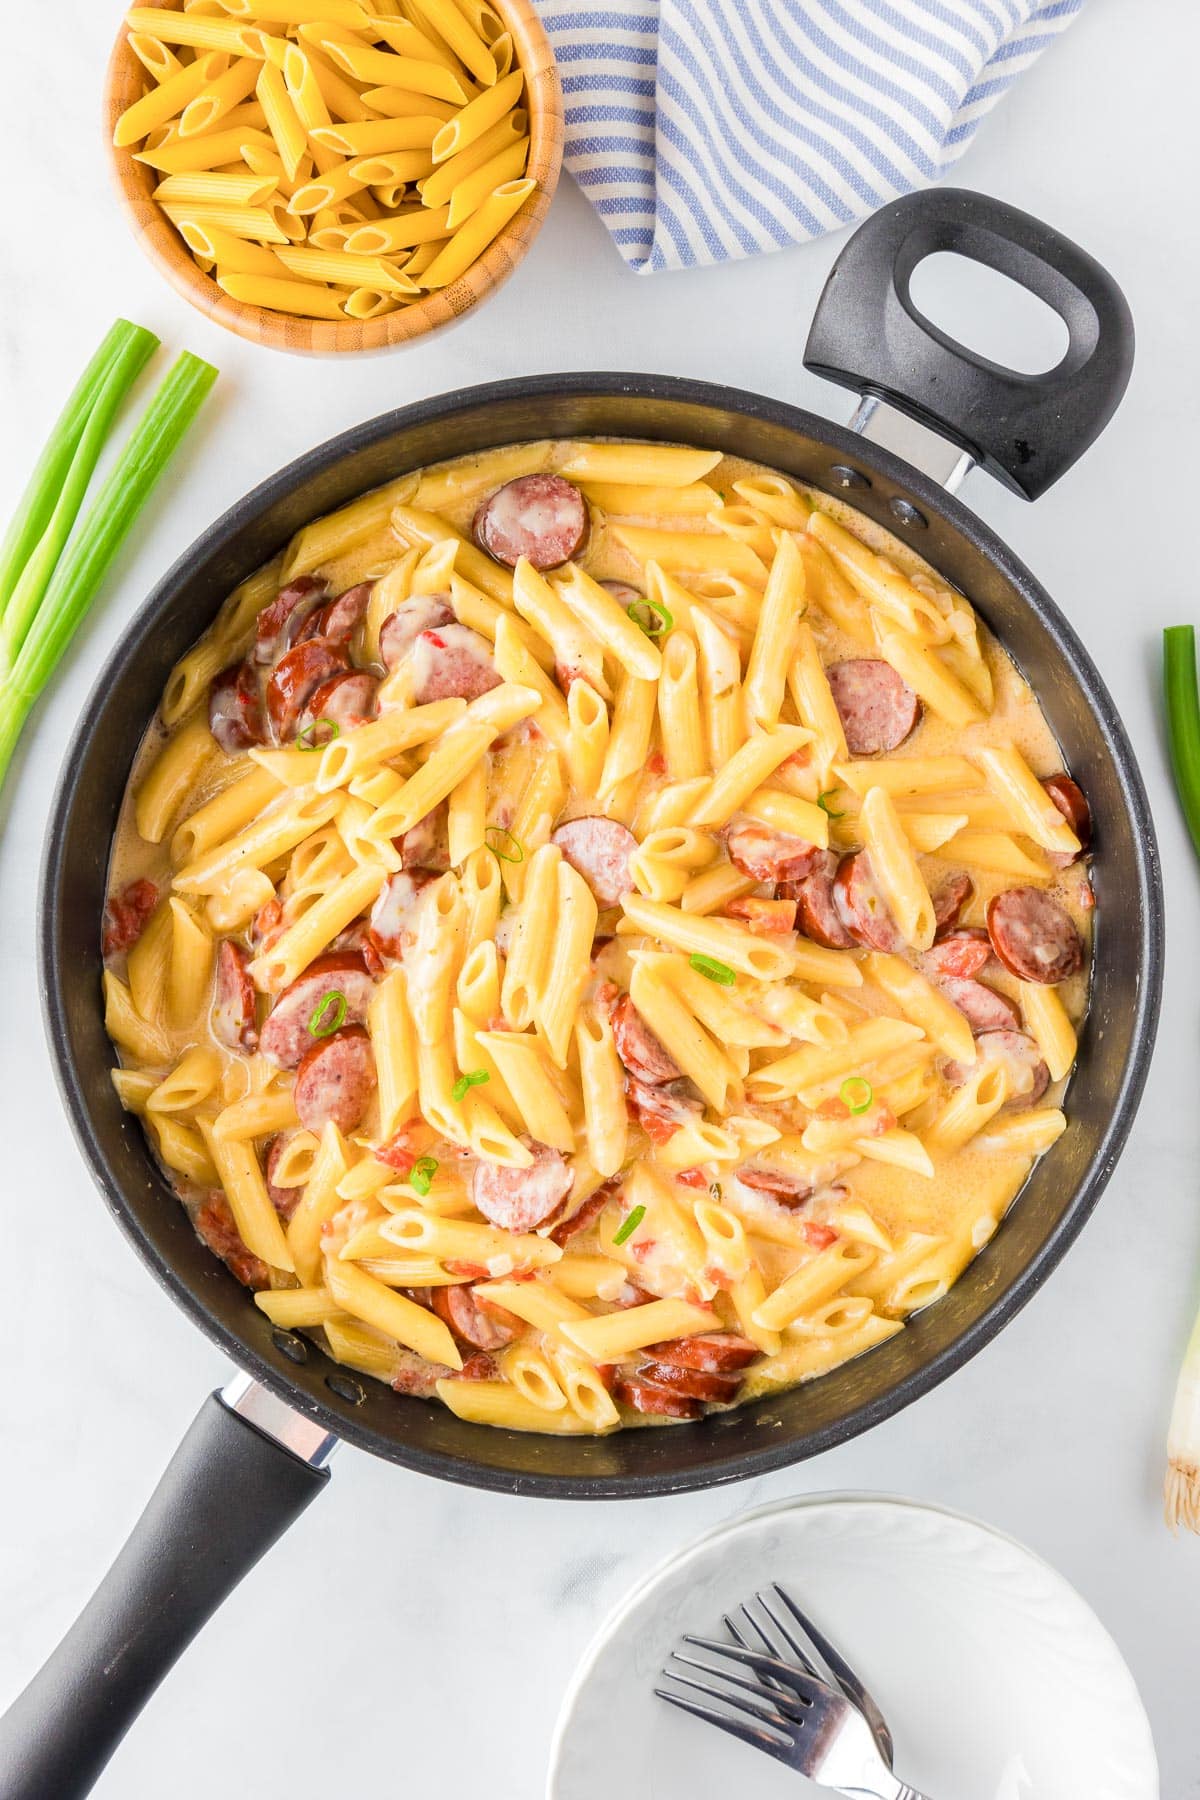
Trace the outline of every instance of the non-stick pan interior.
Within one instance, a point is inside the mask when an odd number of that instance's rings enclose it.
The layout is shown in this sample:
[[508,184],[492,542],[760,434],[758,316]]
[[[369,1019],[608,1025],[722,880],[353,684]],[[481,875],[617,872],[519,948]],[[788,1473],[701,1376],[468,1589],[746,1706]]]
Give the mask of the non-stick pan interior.
[[[966,510],[897,460],[810,414],[732,389],[639,376],[569,375],[498,384],[410,407],[369,423],[303,458],[245,499],[190,548],[146,602],[98,682],[67,758],[48,843],[43,900],[42,973],[49,1028],[67,1107],[98,1182],[123,1227],[177,1300],[242,1366],[352,1442],[426,1472],[500,1489],[579,1497],[669,1492],[758,1474],[822,1450],[898,1410],[969,1357],[1031,1296],[1077,1232],[1097,1198],[1129,1129],[1149,1061],[1160,983],[1161,896],[1147,800],[1119,720],[1085,652],[1031,576]],[[485,447],[530,438],[591,435],[641,437],[710,446],[767,464],[831,492],[842,491],[830,467],[850,463],[870,479],[851,496],[862,511],[902,535],[973,601],[1030,679],[1098,821],[1095,878],[1100,920],[1092,1006],[1070,1092],[1068,1131],[1038,1166],[998,1234],[947,1295],[881,1348],[799,1389],[697,1424],[628,1431],[603,1439],[523,1435],[466,1424],[439,1407],[402,1397],[333,1365],[311,1344],[275,1329],[198,1240],[147,1151],[139,1122],[121,1111],[107,1074],[113,1060],[100,1002],[99,931],[109,844],[132,758],[173,663],[203,630],[232,586],[279,550],[298,527],[408,469]],[[904,531],[888,508],[897,495],[920,507],[928,528]]]

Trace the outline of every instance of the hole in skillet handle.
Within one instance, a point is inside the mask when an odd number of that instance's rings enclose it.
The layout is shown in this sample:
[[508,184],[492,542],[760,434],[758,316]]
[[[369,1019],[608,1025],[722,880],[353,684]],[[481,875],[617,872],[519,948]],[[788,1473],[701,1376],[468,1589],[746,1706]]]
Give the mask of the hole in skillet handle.
[[[880,399],[963,448],[1005,486],[1033,500],[1064,474],[1102,431],[1123,396],[1133,364],[1134,332],[1129,308],[1117,283],[1088,253],[1040,221],[992,197],[958,189],[936,188],[903,197],[880,210],[860,226],[840,253],[817,305],[804,354],[805,367],[837,384]],[[1037,375],[1006,369],[956,342],[919,312],[909,291],[913,272],[927,257],[948,250],[1009,277],[1055,310],[1067,328],[1068,349],[1056,366]]]

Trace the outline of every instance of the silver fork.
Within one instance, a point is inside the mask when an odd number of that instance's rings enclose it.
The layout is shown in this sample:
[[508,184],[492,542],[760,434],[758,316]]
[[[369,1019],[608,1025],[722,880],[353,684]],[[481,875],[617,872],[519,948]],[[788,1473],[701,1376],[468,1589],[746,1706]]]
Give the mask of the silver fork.
[[[673,1688],[655,1687],[657,1696],[771,1755],[812,1780],[862,1800],[926,1800],[917,1790],[896,1778],[881,1755],[870,1725],[854,1703],[816,1675],[776,1656],[743,1646],[687,1634],[682,1642],[716,1660],[704,1661],[676,1649],[662,1672]],[[700,1681],[671,1667],[673,1662],[706,1678]]]
[[[755,1641],[769,1654],[797,1662],[803,1670],[837,1688],[863,1713],[881,1756],[890,1770],[894,1757],[893,1741],[887,1722],[866,1685],[838,1651],[778,1583],[753,1595],[759,1611],[753,1613],[748,1602],[740,1606],[734,1616],[724,1615],[723,1623],[733,1640],[746,1648],[755,1648]],[[771,1629],[765,1628],[759,1613],[765,1614]]]

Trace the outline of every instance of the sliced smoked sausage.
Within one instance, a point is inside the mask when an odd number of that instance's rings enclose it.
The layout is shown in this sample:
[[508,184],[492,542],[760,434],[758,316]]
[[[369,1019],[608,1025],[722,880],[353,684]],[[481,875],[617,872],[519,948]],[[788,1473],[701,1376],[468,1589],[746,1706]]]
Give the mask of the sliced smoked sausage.
[[375,716],[378,684],[376,677],[362,670],[352,670],[337,674],[321,684],[310,697],[303,715],[307,743],[309,734],[319,743],[321,734],[315,729],[324,722],[338,726],[339,730],[353,728]]
[[[309,1029],[315,1017],[319,1032],[332,1026],[359,1024],[364,1018],[375,986],[360,950],[331,951],[314,960],[303,973],[280,993],[260,1033],[260,1052],[283,1068],[296,1068],[312,1044],[322,1041]],[[335,999],[325,1003],[330,996],[341,995],[345,1002],[344,1014]]]
[[852,949],[856,943],[843,922],[836,903],[833,886],[839,859],[831,853],[822,851],[810,872],[798,884],[789,884],[780,897],[794,897],[796,902],[796,928],[812,941],[832,949]]
[[302,1058],[295,1075],[294,1100],[301,1126],[319,1136],[327,1123],[332,1121],[344,1135],[354,1130],[363,1119],[376,1085],[376,1071],[370,1039],[362,1025],[350,1025],[314,1042]]
[[930,979],[936,981],[944,977],[967,979],[979,974],[991,958],[991,944],[987,932],[979,928],[961,928],[946,935],[918,958],[919,970]]
[[902,946],[902,938],[873,876],[868,852],[864,850],[847,854],[839,863],[833,886],[835,902],[843,924],[856,942],[869,948],[892,953]]
[[249,972],[249,956],[242,947],[230,939],[223,939],[219,945],[216,958],[215,993],[211,1016],[212,1030],[219,1042],[232,1049],[241,1049],[253,1054],[257,1047],[256,1010],[256,991]]
[[516,1233],[530,1232],[548,1219],[566,1198],[573,1181],[572,1171],[559,1151],[525,1138],[524,1143],[533,1152],[534,1162],[527,1168],[514,1168],[481,1159],[476,1165],[471,1190],[473,1204],[484,1217],[500,1228]]
[[611,1018],[617,1053],[626,1070],[639,1081],[652,1085],[660,1085],[678,1079],[681,1073],[678,1066],[654,1033],[647,1026],[628,994],[622,994],[612,1008]]
[[988,1032],[1016,1028],[1020,1022],[1019,1010],[1007,997],[983,982],[972,979],[946,976],[939,984],[946,998],[961,1011],[977,1036]]
[[741,1385],[741,1376],[702,1371],[692,1368],[680,1367],[664,1362],[652,1361],[638,1365],[634,1379],[651,1383],[681,1397],[717,1403],[731,1403],[736,1397]]
[[1058,984],[1078,972],[1083,966],[1085,955],[1082,938],[1064,908],[1051,895],[1033,886],[1009,889],[994,897],[987,909],[987,927],[993,949],[1005,968],[1020,980],[1051,985]]
[[576,557],[586,542],[590,523],[587,505],[580,490],[561,476],[536,472],[507,482],[480,506],[474,518],[473,533],[478,546],[500,563],[512,568],[523,556],[539,571],[555,568]]
[[269,1284],[270,1274],[267,1264],[248,1249],[240,1234],[224,1192],[213,1191],[194,1215],[193,1222],[196,1232],[208,1248],[226,1264],[230,1271],[241,1284],[253,1290],[265,1289]]
[[210,686],[208,715],[210,731],[221,749],[230,755],[265,742],[267,735],[258,680],[253,664],[247,660],[230,666],[215,676]]
[[[1080,842],[1080,855],[1086,854],[1090,848],[1092,836],[1092,824],[1089,804],[1081,788],[1066,773],[1059,773],[1043,779],[1041,784]],[[1068,857],[1063,860],[1068,864],[1078,858]]]
[[284,742],[294,736],[305,709],[316,690],[335,676],[349,669],[349,662],[343,651],[316,637],[299,643],[281,657],[267,682],[266,699],[268,718],[277,741]]
[[450,868],[448,838],[448,813],[446,805],[442,803],[394,841],[405,870],[422,870],[438,873],[445,873]]
[[349,645],[355,630],[365,617],[374,586],[372,581],[364,581],[346,589],[322,608],[320,634],[333,644],[344,647]]
[[512,1342],[521,1332],[522,1322],[498,1306],[486,1306],[475,1298],[471,1283],[431,1288],[430,1303],[433,1310],[460,1340],[486,1351],[497,1350]]
[[422,632],[439,628],[456,620],[447,595],[417,596],[406,602],[384,620],[379,633],[380,655],[388,671],[393,670],[408,653]]
[[401,870],[389,876],[373,906],[368,929],[369,940],[379,954],[394,961],[401,959],[411,937],[411,914],[422,890],[433,877],[418,871]]
[[281,589],[274,600],[259,612],[256,622],[256,640],[252,659],[260,665],[268,665],[294,641],[298,628],[315,610],[328,594],[328,585],[323,578],[313,575],[304,575],[296,578]]
[[850,756],[869,756],[889,753],[902,744],[915,728],[921,716],[921,702],[916,694],[889,664],[879,659],[859,658],[836,663],[826,668],[826,675],[842,724]]
[[634,886],[629,860],[638,847],[635,836],[621,823],[601,816],[587,815],[562,824],[552,833],[551,840],[588,884],[599,907],[603,909],[615,907]]
[[303,1194],[303,1186],[283,1187],[276,1184],[274,1177],[280,1159],[293,1134],[281,1133],[272,1139],[267,1152],[264,1175],[268,1195],[277,1214],[286,1223],[295,1211]]
[[800,838],[747,818],[741,818],[731,823],[726,832],[726,847],[729,860],[739,871],[756,881],[800,881],[813,869],[820,857],[820,848]]
[[935,924],[935,943],[956,929],[962,910],[974,894],[974,883],[965,872],[960,871],[948,879],[933,896]]
[[648,1346],[644,1355],[678,1368],[684,1367],[702,1371],[727,1373],[743,1369],[763,1353],[752,1340],[733,1332],[714,1332],[661,1342]]
[[424,630],[417,637],[410,652],[413,681],[413,700],[417,705],[457,697],[470,701],[500,685],[501,681],[487,640],[467,626],[455,622]]
[[617,1401],[643,1414],[690,1420],[700,1418],[704,1412],[702,1402],[650,1381],[635,1376],[618,1378],[613,1391]]
[[631,1074],[626,1079],[626,1098],[628,1107],[651,1142],[657,1145],[665,1144],[681,1127],[699,1117],[703,1110],[702,1100],[690,1089],[690,1084],[682,1080],[660,1085],[643,1081]]

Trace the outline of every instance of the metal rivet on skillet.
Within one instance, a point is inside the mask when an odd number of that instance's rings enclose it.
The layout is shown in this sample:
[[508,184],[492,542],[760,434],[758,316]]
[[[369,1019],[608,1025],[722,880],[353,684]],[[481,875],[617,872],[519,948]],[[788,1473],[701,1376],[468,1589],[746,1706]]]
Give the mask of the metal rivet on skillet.
[[894,517],[901,523],[915,529],[927,528],[928,521],[925,515],[910,502],[896,495],[889,502],[889,509]]
[[326,1377],[326,1385],[337,1395],[351,1404],[357,1406],[364,1403],[366,1396],[363,1386],[351,1376],[340,1374],[334,1374]]
[[277,1328],[272,1333],[272,1341],[276,1348],[293,1363],[302,1364],[307,1360],[308,1350],[304,1340],[292,1332]]
[[831,465],[829,472],[830,476],[838,485],[844,488],[869,488],[871,484],[869,478],[856,469],[847,465]]

